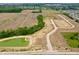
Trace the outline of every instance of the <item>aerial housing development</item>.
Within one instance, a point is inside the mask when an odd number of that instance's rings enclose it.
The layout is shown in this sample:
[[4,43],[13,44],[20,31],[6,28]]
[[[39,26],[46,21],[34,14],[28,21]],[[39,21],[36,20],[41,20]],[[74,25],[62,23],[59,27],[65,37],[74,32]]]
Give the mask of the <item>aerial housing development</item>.
[[67,4],[63,3],[1,3],[0,6],[0,54],[14,54],[12,53],[17,54],[79,54],[79,11],[78,13],[79,8],[79,4],[77,3],[72,3],[74,4],[70,3]]

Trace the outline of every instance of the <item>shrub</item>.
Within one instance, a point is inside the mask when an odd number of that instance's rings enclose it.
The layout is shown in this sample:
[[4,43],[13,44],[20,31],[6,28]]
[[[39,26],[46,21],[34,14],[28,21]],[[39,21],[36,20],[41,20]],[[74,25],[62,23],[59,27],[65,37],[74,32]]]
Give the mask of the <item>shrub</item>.
[[79,20],[75,20],[75,22],[79,23]]
[[74,18],[72,17],[67,13],[62,13],[65,15],[72,19]]

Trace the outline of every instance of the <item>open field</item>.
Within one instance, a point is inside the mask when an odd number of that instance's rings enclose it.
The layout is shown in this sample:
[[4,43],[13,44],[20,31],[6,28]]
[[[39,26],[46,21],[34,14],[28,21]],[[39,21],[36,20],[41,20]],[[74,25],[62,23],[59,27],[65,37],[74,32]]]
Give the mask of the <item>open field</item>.
[[75,48],[79,48],[79,36],[78,35],[79,33],[75,32],[62,32],[62,34],[64,37],[64,38],[67,42],[70,47]]
[[64,26],[64,28],[69,26],[70,28],[70,25],[66,22],[63,20],[54,20],[54,21],[59,28],[63,28]]
[[[62,17],[59,17],[59,16],[55,16],[58,17],[58,18],[53,18],[55,22],[55,20],[57,20],[57,19],[60,20],[58,23],[60,23],[61,20],[63,21],[64,20],[64,17],[66,21],[65,22],[67,22],[70,25],[68,27],[65,27],[66,24],[65,23],[62,26],[65,26],[62,28],[62,27],[59,27],[56,25],[58,27],[58,30],[56,31],[57,32],[51,35],[50,37],[50,39],[52,43],[52,46],[55,46],[57,50],[59,50],[59,51],[72,51],[72,52],[75,52],[76,51],[76,52],[79,51],[78,44],[79,42],[77,40],[75,40],[75,43],[74,40],[70,40],[70,43],[71,43],[72,47],[71,46],[69,46],[68,42],[65,40],[65,38],[62,36],[61,32],[69,32],[70,33],[70,32],[79,32],[79,24],[78,23],[74,22],[75,21],[70,18],[69,17],[61,14],[60,14]],[[58,13],[57,15],[59,15]],[[63,18],[62,17],[63,17]],[[59,18],[59,19],[58,19]],[[68,36],[68,35],[67,36]]]
[[[25,12],[19,13],[0,13],[0,31],[3,30],[11,29],[15,29],[19,27],[24,27],[25,26],[30,27],[36,24],[37,24],[37,19],[36,21],[37,14],[30,13],[32,12],[27,10]],[[29,12],[29,13],[28,14],[28,12]]]
[[42,10],[42,15],[49,18],[49,19],[54,18],[56,18],[56,14],[60,14],[59,13],[58,11],[50,10]]
[[[20,51],[23,50],[24,52],[24,50],[28,52],[28,51],[32,52],[30,51],[38,52],[42,51],[43,52],[49,50],[47,49],[51,49],[46,46],[49,45],[47,41],[48,39],[46,37],[48,33],[54,29],[54,28],[51,23],[51,21],[47,18],[45,18],[44,23],[45,21],[45,25],[44,28],[38,31],[31,35],[29,35],[31,38],[30,41],[31,39],[30,43],[32,40],[32,43],[29,48],[27,45],[28,48],[24,47],[10,47],[12,48],[8,47],[0,47],[1,50],[0,51],[6,50],[3,52],[8,51],[10,52],[11,51]],[[25,34],[25,37],[29,36],[28,35],[26,36]],[[4,39],[6,39],[5,37]],[[17,36],[16,35],[16,37],[17,37]],[[2,39],[1,38],[1,40],[2,40]],[[52,49],[53,51],[53,48]],[[22,50],[20,50],[20,49],[21,49]]]
[[30,45],[29,44],[29,40],[27,38],[25,41],[25,38],[12,38],[14,39],[9,39],[1,41],[0,42],[0,47],[22,47]]
[[[57,14],[54,16],[54,18],[55,16],[54,21],[57,27],[62,28],[67,28],[65,29],[70,28],[73,26],[68,22],[66,21],[66,17],[65,19],[61,14]],[[60,16],[61,16],[61,17],[60,18]]]
[[[65,41],[64,38],[60,33],[61,31],[64,32],[61,30],[67,31],[71,30],[72,25],[69,23],[71,21],[65,21],[71,19],[69,18],[68,18],[62,14],[57,12],[55,12],[51,10],[46,10],[41,13],[32,13],[31,14],[32,10],[25,10],[20,13],[0,13],[2,16],[2,18],[0,18],[1,20],[0,25],[1,23],[0,28],[1,28],[0,31],[8,29],[15,29],[19,27],[24,27],[25,26],[30,27],[37,24],[38,23],[36,19],[37,16],[41,14],[45,17],[44,19],[45,25],[42,29],[38,31],[31,35],[31,33],[29,36],[33,37],[31,38],[32,42],[32,44],[28,50],[27,49],[25,49],[27,47],[23,46],[24,48],[22,48],[26,50],[25,51],[27,50],[28,51],[43,51],[47,52],[48,50],[48,52],[61,51],[71,51],[69,50],[70,46],[69,48],[67,41],[66,43],[66,39]],[[12,49],[16,48],[15,50],[19,49],[17,48],[15,47]],[[36,31],[32,29],[34,28],[30,28],[34,31]],[[5,43],[7,46],[8,41],[7,43]],[[74,30],[73,27],[72,30]],[[37,30],[37,25],[36,28]],[[30,32],[32,31],[27,31]],[[21,32],[20,30],[19,32]],[[24,36],[26,36],[25,34]],[[10,49],[9,47],[8,49]],[[13,16],[15,17],[12,17]],[[8,21],[9,20],[11,21]]]
[[31,27],[23,26],[25,27],[20,27],[18,28],[17,26],[17,29],[12,30],[14,29],[9,29],[5,31],[4,30],[0,32],[0,38],[5,38],[15,36],[22,35],[26,35],[33,34],[37,31],[41,30],[44,26],[44,24],[45,24],[43,20],[43,16],[42,15],[38,15],[36,19],[37,19],[38,23],[37,21],[37,24]]
[[[57,9],[56,9],[52,7],[56,7],[54,6],[49,4],[43,5],[43,6],[39,4],[40,5],[35,4],[34,6],[30,4],[28,5],[29,4],[25,5],[27,4],[17,5],[16,7],[16,5],[9,7],[9,4],[7,7],[7,3],[4,7],[6,8],[3,8],[3,6],[0,6],[0,52],[2,53],[9,52],[16,53],[14,52],[18,53],[17,52],[30,54],[33,53],[41,54],[42,53],[47,53],[45,54],[50,53],[50,54],[61,52],[70,52],[79,51],[79,23],[74,22],[73,19],[74,18],[68,17],[68,16],[64,14],[63,10],[60,9],[64,9],[66,8],[58,8],[59,7],[60,7],[58,3],[58,7],[57,7],[57,3],[56,6]],[[73,14],[73,10],[72,13],[70,14]],[[42,8],[46,7],[45,8],[45,9]],[[32,6],[29,6],[30,5]]]

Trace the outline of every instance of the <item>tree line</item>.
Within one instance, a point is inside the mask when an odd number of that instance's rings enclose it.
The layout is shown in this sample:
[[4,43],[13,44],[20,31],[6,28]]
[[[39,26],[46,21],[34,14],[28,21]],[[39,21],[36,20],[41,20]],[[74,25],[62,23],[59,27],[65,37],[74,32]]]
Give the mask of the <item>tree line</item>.
[[14,36],[25,35],[29,35],[34,33],[43,28],[45,23],[43,21],[43,16],[41,15],[39,15],[37,16],[38,24],[31,27],[22,27],[15,29],[17,30],[12,30],[12,29],[4,31],[4,30],[0,32],[0,38],[4,38]]
[[3,12],[8,13],[12,13],[17,12],[21,12],[23,10],[20,8],[10,8],[12,7],[8,8],[10,7],[5,8],[1,7],[3,8],[0,7],[0,13],[5,13]]

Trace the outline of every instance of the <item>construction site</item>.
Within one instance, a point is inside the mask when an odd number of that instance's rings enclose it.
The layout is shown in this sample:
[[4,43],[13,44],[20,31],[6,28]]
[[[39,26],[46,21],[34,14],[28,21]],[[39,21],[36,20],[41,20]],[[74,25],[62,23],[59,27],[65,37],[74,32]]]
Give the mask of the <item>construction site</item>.
[[[1,14],[0,12],[0,53],[4,53],[6,54],[13,53],[17,54],[18,53],[23,54],[21,53],[26,54],[60,54],[71,53],[71,54],[75,52],[75,53],[79,52],[79,23],[74,21],[74,20],[69,17],[61,12],[56,10],[48,9],[40,9],[40,10],[38,9],[34,10],[36,9],[31,10],[33,9],[26,9],[22,10],[22,11],[18,13],[14,12],[10,13],[12,12],[4,12],[0,10]],[[7,35],[8,34],[10,35]]]

